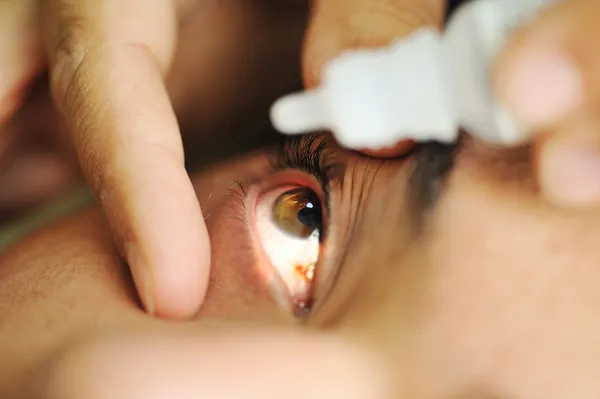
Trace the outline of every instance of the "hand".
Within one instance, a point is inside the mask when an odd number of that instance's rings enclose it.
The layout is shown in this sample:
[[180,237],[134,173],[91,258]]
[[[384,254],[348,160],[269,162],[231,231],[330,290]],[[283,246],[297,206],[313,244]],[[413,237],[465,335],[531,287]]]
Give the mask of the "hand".
[[[13,1],[3,2],[0,11],[2,31],[0,62],[3,77],[0,92],[0,124],[3,128],[0,145],[10,139],[6,124],[20,108],[32,81],[44,67],[44,47],[50,72],[53,96],[65,119],[84,172],[111,223],[120,248],[129,261],[140,294],[148,310],[161,316],[181,317],[193,314],[203,297],[208,274],[209,256],[209,243],[198,204],[183,165],[183,151],[176,121],[162,81],[174,48],[178,5],[170,0],[149,3],[142,1]],[[5,191],[14,192],[14,184]],[[166,208],[168,212],[155,212]]]
[[[244,138],[235,132],[244,130],[250,116],[267,107],[271,98],[297,84],[297,71],[299,67],[297,45],[305,24],[303,4],[290,5],[283,3],[275,8],[255,1],[243,4],[214,2],[198,3],[186,15],[181,24],[176,58],[167,82],[169,93],[188,142],[188,162],[203,162],[199,155],[209,153],[212,161],[226,139],[230,148],[232,141],[264,140],[265,135],[253,130]],[[40,84],[32,87],[31,82],[43,72],[41,46],[36,45],[32,26],[38,26],[30,20],[40,10],[24,12],[22,8],[27,5],[32,9],[39,2],[15,1],[0,4],[0,18],[10,23],[0,25],[2,43],[6,42],[11,47],[0,47],[0,72],[19,64],[17,76],[6,83],[5,92],[0,86],[0,113],[5,111],[7,116],[0,123],[0,220],[12,215],[13,206],[34,205],[79,177],[76,158],[71,156],[73,142],[63,120],[55,111],[46,95],[45,76],[41,75]],[[261,75],[268,71],[291,71],[281,79],[261,79]],[[168,310],[173,304],[165,304],[155,295],[156,306]],[[191,294],[181,289],[176,295],[180,302]],[[193,137],[197,132],[220,133],[211,137]],[[188,287],[192,296],[198,297],[194,280]],[[274,63],[264,65],[265,56]],[[247,46],[253,51],[245,51]]]
[[[180,318],[192,315],[200,304],[205,292],[210,262],[209,242],[201,213],[183,164],[183,151],[177,124],[162,79],[169,68],[176,39],[177,22],[185,2],[166,0],[150,3],[139,0],[50,0],[42,2],[31,1],[9,1],[13,8],[29,18],[33,15],[41,15],[43,44],[49,65],[53,96],[67,123],[83,170],[112,227],[118,246],[130,265],[136,286],[146,310],[159,316]],[[305,82],[309,86],[317,83],[322,64],[348,47],[382,45],[425,24],[439,26],[443,20],[444,0],[322,1],[314,3],[304,59]],[[10,84],[12,88],[0,96],[13,99],[7,103],[16,104],[25,82],[43,67],[43,59],[37,51],[39,43],[32,39],[30,55],[22,59]],[[12,37],[36,37],[33,23],[21,23]],[[7,116],[16,107],[5,107]],[[14,53],[5,60],[17,59]]]
[[[322,66],[344,50],[353,48],[385,46],[399,37],[407,35],[424,26],[442,27],[446,9],[447,0],[349,0],[320,0],[315,3],[307,35],[303,66],[304,83],[308,87],[318,86]],[[381,150],[369,150],[361,151],[369,155],[381,157],[393,157],[409,151],[414,143],[410,141],[401,141],[394,147]]]
[[18,397],[75,399],[80,398],[114,399],[121,398],[171,398],[182,399],[203,397],[224,398],[335,398],[385,398],[382,373],[361,353],[351,346],[319,335],[252,330],[231,332],[212,329],[203,332],[197,328],[175,328],[171,326],[157,331],[113,333],[109,336],[88,339],[59,352],[26,383],[26,393],[20,391]]
[[49,64],[51,86],[55,102],[67,121],[84,172],[111,225],[118,246],[130,265],[138,291],[148,312],[162,317],[187,317],[195,312],[205,293],[210,261],[209,242],[202,216],[183,162],[183,149],[176,119],[163,83],[163,78],[170,65],[176,41],[177,24],[180,2],[164,0],[150,2],[135,0],[82,0],[78,1],[52,0],[41,2],[42,24]]
[[542,193],[555,204],[570,206],[587,206],[600,204],[600,104],[597,97],[600,92],[600,48],[596,39],[600,31],[597,20],[600,16],[600,3],[595,0],[563,0],[540,15],[537,19],[517,33],[502,55],[497,70],[497,88],[505,103],[522,124],[537,134],[533,137],[536,163],[535,167]]

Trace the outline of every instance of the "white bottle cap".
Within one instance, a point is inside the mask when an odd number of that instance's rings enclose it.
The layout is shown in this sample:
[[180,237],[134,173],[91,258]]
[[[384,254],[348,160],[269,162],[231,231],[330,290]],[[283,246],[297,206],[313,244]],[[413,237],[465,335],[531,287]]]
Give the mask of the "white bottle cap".
[[285,96],[275,103],[271,111],[271,119],[276,129],[285,134],[298,134],[321,129],[331,129],[342,146],[355,149],[368,148],[381,148],[394,145],[403,138],[423,140],[453,141],[457,137],[458,123],[445,82],[442,58],[442,39],[439,33],[433,29],[421,29],[407,39],[399,40],[389,47],[372,50],[357,50],[345,53],[325,66],[320,89]]

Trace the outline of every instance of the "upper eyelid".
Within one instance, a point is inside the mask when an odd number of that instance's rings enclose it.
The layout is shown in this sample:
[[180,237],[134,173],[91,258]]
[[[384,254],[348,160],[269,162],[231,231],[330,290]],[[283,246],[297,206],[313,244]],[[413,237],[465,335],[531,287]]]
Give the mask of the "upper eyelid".
[[312,135],[286,137],[280,144],[276,153],[271,160],[271,163],[274,173],[289,169],[299,170],[311,175],[320,183],[324,196],[324,204],[326,209],[330,214],[330,192],[333,185],[342,181],[345,169],[345,163],[340,159],[335,156],[340,152],[336,151],[331,139],[325,134],[310,134]]
[[323,205],[327,213],[331,215],[330,191],[334,183],[341,181],[345,164],[333,156],[334,152],[329,140],[323,135],[316,134],[299,137],[287,137],[275,146],[269,155],[267,168],[238,180],[232,181],[233,187],[229,188],[230,193],[229,197],[246,212],[246,200],[251,187],[262,183],[287,170],[296,170],[310,175],[319,183],[323,196]]
[[313,134],[299,137],[287,137],[281,142],[276,155],[272,160],[272,165],[274,170],[278,171],[286,169],[297,169],[310,174],[318,180],[324,188],[329,185],[330,181],[340,179],[344,164],[334,156],[335,152],[332,144],[325,134]]

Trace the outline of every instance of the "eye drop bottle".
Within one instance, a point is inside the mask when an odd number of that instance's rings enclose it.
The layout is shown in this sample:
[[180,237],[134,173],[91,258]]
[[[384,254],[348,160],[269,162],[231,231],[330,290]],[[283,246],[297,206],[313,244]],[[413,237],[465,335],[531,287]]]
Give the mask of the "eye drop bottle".
[[285,134],[300,134],[321,130],[331,130],[341,145],[353,149],[375,149],[391,146],[401,140],[452,142],[456,140],[461,128],[483,141],[491,144],[508,146],[518,144],[523,136],[519,126],[497,101],[492,86],[492,68],[498,55],[513,29],[531,20],[536,14],[556,0],[477,0],[464,5],[456,11],[442,34],[432,28],[423,28],[385,48],[347,51],[324,67],[321,86],[315,89],[282,97],[271,108],[271,120],[276,129]]

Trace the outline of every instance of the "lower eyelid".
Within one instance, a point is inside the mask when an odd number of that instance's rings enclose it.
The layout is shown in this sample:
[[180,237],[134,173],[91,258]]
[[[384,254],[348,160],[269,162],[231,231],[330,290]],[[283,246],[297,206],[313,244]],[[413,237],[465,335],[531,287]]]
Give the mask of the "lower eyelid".
[[[316,194],[321,204],[323,226],[327,226],[327,211],[325,207],[324,194],[320,183],[312,176],[296,170],[285,170],[270,178],[263,184],[257,184],[250,186],[246,194],[246,216],[248,220],[251,240],[253,244],[258,268],[266,283],[271,286],[276,300],[284,310],[293,313],[304,306],[308,306],[311,302],[314,282],[312,275],[319,273],[316,269],[320,268],[320,259],[323,253],[321,243],[317,241],[318,251],[316,258],[316,265],[290,263],[289,269],[281,267],[279,269],[273,264],[270,255],[277,252],[279,248],[267,253],[263,244],[263,238],[258,235],[258,226],[255,209],[261,195],[272,195],[274,200],[290,189],[299,188],[307,188]],[[287,243],[296,251],[301,244]],[[315,243],[307,243],[310,250]],[[309,279],[305,283],[302,279]],[[304,288],[307,283],[309,288]],[[283,237],[279,236],[280,242]]]
[[209,289],[207,296],[207,307],[202,311],[201,316],[211,316],[222,317],[225,308],[229,317],[236,320],[257,317],[263,317],[267,314],[272,314],[280,318],[282,314],[279,301],[274,294],[273,283],[264,274],[261,266],[257,257],[248,218],[248,204],[246,190],[242,190],[236,183],[224,192],[215,193],[215,197],[220,196],[221,200],[216,197],[217,207],[211,209],[211,216],[207,222],[212,243],[212,266]]
[[285,285],[278,275],[276,270],[271,265],[261,243],[261,238],[257,236],[256,222],[255,209],[261,191],[257,186],[250,187],[246,195],[246,208],[245,210],[247,221],[250,240],[253,250],[253,257],[256,262],[255,266],[258,273],[265,283],[272,291],[280,307],[291,312],[292,308]]

